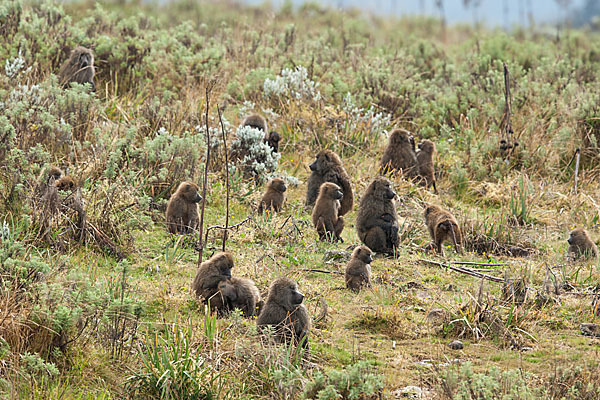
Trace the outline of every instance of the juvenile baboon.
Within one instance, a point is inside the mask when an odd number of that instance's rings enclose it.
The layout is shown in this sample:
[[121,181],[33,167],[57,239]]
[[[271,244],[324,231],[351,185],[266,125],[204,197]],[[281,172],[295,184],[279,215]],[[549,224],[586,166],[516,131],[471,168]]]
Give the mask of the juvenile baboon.
[[259,204],[258,208],[258,212],[262,214],[264,210],[270,210],[272,209],[276,212],[280,212],[280,211],[285,200],[285,192],[287,188],[283,179],[279,178],[274,178],[267,183],[266,189]]
[[267,299],[257,320],[257,327],[262,328],[269,326],[274,327],[275,339],[279,342],[283,342],[287,343],[292,342],[296,345],[300,343],[307,350],[309,349],[308,340],[308,335],[310,328],[310,318],[306,309],[302,303],[304,298],[303,294],[299,292],[295,282],[288,278],[278,278],[270,286]]
[[220,282],[225,281],[231,278],[231,270],[234,264],[233,258],[231,254],[227,252],[218,252],[209,259],[203,262],[198,269],[195,277],[192,283],[192,289],[195,293],[197,297],[201,298],[206,303],[210,304],[211,310],[221,312],[227,310],[227,305],[224,299],[219,292],[219,286]]
[[279,151],[279,143],[281,139],[281,137],[279,133],[275,131],[272,131],[267,134],[265,134],[263,141],[268,144],[271,148],[273,152],[278,153]]
[[398,230],[399,230],[395,205],[393,200],[396,195],[389,180],[381,176],[374,179],[370,185],[368,186],[359,206],[356,222],[357,231],[359,238],[367,247],[373,251],[381,253],[393,253],[398,244]]
[[175,193],[170,197],[166,211],[166,219],[169,232],[173,234],[184,234],[192,232],[197,228],[199,219],[197,205],[202,199],[199,193],[199,187],[195,184],[190,182],[184,181],[178,187]]
[[40,181],[42,181],[47,184],[52,184],[59,180],[63,175],[63,174],[62,170],[57,167],[53,166],[52,165],[49,169],[44,172],[44,178]]
[[77,187],[76,183],[72,177],[67,175],[62,177],[55,182],[55,184],[58,190],[63,191],[70,191],[70,192],[74,191]]
[[249,279],[233,277],[228,280],[220,282],[218,286],[219,291],[226,304],[226,306],[229,310],[240,309],[245,317],[250,317],[259,314],[263,303],[258,289],[253,281]]
[[435,184],[434,172],[433,157],[435,150],[435,145],[432,141],[428,140],[424,140],[418,145],[419,149],[416,154],[418,166],[418,172],[426,188],[433,186],[435,191],[437,192]]
[[340,204],[340,200],[343,196],[341,189],[338,185],[330,182],[326,182],[321,185],[318,197],[312,212],[312,219],[313,225],[317,230],[320,240],[343,241],[340,235],[344,227],[344,219],[339,214]]
[[247,126],[261,130],[265,133],[267,133],[268,132],[267,127],[267,123],[265,119],[265,118],[258,114],[251,114],[244,119],[242,123],[242,126]]
[[380,169],[383,174],[387,174],[391,172],[401,172],[405,177],[412,178],[416,178],[418,174],[417,157],[416,159],[414,139],[410,133],[403,129],[394,129],[390,135],[388,144],[383,155]]
[[364,287],[371,287],[370,279],[371,275],[371,268],[370,264],[373,260],[371,251],[367,246],[361,245],[353,250],[352,257],[347,265],[345,272],[345,277],[346,287],[354,291],[359,291]]
[[577,259],[581,257],[586,258],[598,258],[598,250],[597,246],[591,239],[587,231],[583,228],[576,228],[570,232],[570,236],[568,240],[569,245],[568,252],[569,256],[573,259]]
[[339,186],[343,194],[343,196],[340,202],[341,206],[339,211],[339,215],[344,215],[352,209],[354,197],[351,185],[350,179],[338,155],[330,150],[321,150],[317,155],[315,161],[309,166],[312,172],[308,180],[308,185],[306,199],[306,206],[313,206],[318,196],[321,185],[326,182],[331,182]]
[[95,72],[94,63],[94,56],[91,50],[81,46],[77,46],[71,53],[70,56],[63,64],[59,72],[59,79],[63,87],[72,82],[83,84],[87,83],[91,84],[92,91],[96,90],[94,79]]
[[424,213],[425,222],[428,228],[431,237],[438,252],[443,256],[444,254],[442,244],[445,241],[451,241],[454,245],[455,249],[458,253],[463,254],[462,243],[462,235],[457,221],[453,215],[448,211],[436,205],[428,205],[425,210]]

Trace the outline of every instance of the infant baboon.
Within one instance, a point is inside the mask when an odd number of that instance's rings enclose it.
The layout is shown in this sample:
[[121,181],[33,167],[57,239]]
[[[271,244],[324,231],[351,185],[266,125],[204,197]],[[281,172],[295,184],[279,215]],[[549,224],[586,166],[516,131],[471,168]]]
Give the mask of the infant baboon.
[[285,192],[287,188],[283,179],[279,178],[274,178],[267,183],[266,190],[262,197],[258,207],[258,212],[262,213],[266,210],[270,210],[272,209],[276,212],[280,212],[280,211],[285,200]]
[[435,150],[435,145],[432,141],[428,140],[424,140],[418,145],[419,149],[416,154],[418,166],[418,172],[426,188],[433,186],[435,191],[437,192],[435,184],[434,172],[433,157]]
[[383,174],[387,174],[391,172],[401,172],[405,177],[412,178],[416,178],[418,174],[417,157],[416,159],[414,139],[410,133],[403,129],[394,129],[390,135],[388,144],[384,152],[380,170]]
[[270,133],[266,134],[263,140],[266,143],[270,146],[273,152],[278,153],[279,149],[279,143],[281,139],[281,137],[279,133],[275,131],[271,131]]
[[313,206],[318,196],[321,185],[326,182],[331,182],[339,186],[343,194],[343,196],[340,202],[341,206],[339,212],[340,217],[352,209],[354,198],[349,176],[344,168],[338,155],[330,150],[321,150],[317,155],[315,161],[309,166],[312,172],[308,180],[308,185],[306,199],[306,206]]
[[184,234],[192,232],[197,228],[199,220],[197,205],[202,199],[199,193],[199,187],[194,183],[183,181],[178,187],[175,193],[170,197],[166,211],[166,219],[169,232],[173,234]]
[[346,287],[354,291],[359,291],[364,287],[371,287],[370,279],[371,275],[371,268],[370,264],[373,260],[371,250],[366,246],[362,245],[354,249],[352,256],[345,270],[345,277]]
[[453,215],[448,211],[436,205],[428,205],[425,210],[424,213],[425,222],[428,228],[431,237],[437,250],[442,256],[444,255],[442,243],[447,240],[453,243],[456,251],[461,254],[464,254],[462,247],[462,235],[457,221]]
[[67,175],[62,177],[55,182],[55,184],[58,190],[63,191],[70,191],[70,192],[74,191],[77,187],[76,183],[72,177]]
[[251,279],[233,277],[228,280],[220,282],[218,286],[219,291],[225,303],[227,310],[240,309],[245,317],[250,317],[259,314],[263,304],[259,291],[255,284]]
[[227,311],[227,305],[225,300],[219,292],[219,286],[220,282],[225,281],[231,278],[231,271],[234,263],[232,255],[227,252],[218,252],[212,256],[209,260],[204,261],[199,267],[192,284],[192,289],[195,293],[197,297],[201,297],[205,303],[210,304],[211,310],[219,312]]
[[267,127],[267,123],[265,119],[265,118],[260,115],[256,114],[251,114],[244,119],[242,123],[242,126],[247,126],[261,130],[266,134],[268,132]]
[[374,179],[374,181],[368,186],[359,206],[356,222],[357,231],[359,238],[367,247],[373,251],[383,253],[393,253],[398,244],[398,230],[399,230],[395,205],[393,200],[396,195],[389,180],[381,176]]
[[43,182],[49,185],[54,183],[60,179],[63,175],[63,172],[58,167],[52,166],[44,173],[44,179],[42,179]]
[[568,240],[569,246],[568,251],[569,257],[575,260],[581,257],[586,258],[598,258],[598,250],[597,246],[591,239],[587,231],[583,228],[576,228],[570,232],[570,236]]
[[313,225],[317,230],[320,240],[339,241],[344,242],[340,236],[344,226],[344,219],[339,214],[340,204],[340,200],[343,196],[341,189],[338,185],[330,182],[326,182],[321,185],[318,197],[312,212],[312,219]]
[[310,327],[310,318],[306,309],[302,303],[304,298],[303,294],[299,292],[295,282],[288,278],[278,278],[270,286],[267,299],[257,320],[257,327],[262,328],[269,326],[273,326],[275,335],[275,339],[279,342],[287,343],[292,342],[297,345],[301,343],[306,350],[309,350],[308,335]]
[[59,72],[59,79],[62,85],[65,86],[72,82],[83,84],[87,83],[91,84],[92,92],[96,89],[94,81],[95,70],[94,67],[94,56],[91,50],[81,46],[77,46],[71,53],[70,56],[63,64]]

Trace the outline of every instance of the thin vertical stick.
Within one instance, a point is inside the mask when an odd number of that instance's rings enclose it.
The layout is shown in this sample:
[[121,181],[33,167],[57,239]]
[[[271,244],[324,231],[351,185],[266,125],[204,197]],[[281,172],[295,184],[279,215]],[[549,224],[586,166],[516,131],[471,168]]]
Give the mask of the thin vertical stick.
[[512,132],[511,119],[511,106],[510,83],[510,77],[508,69],[506,63],[503,63],[504,74],[505,92],[505,105],[506,121],[504,129],[505,133],[505,139],[509,142],[509,136]]
[[574,189],[575,193],[577,193],[578,179],[578,175],[580,160],[580,148],[577,148],[576,151],[575,155],[576,159],[575,169],[574,180]]
[[218,115],[222,133],[222,137],[223,141],[225,158],[226,184],[226,216],[223,233],[222,251],[225,251],[226,247],[226,241],[228,237],[229,217],[229,199],[230,195],[229,176],[228,157],[228,153],[226,139],[226,135],[221,113],[220,108],[217,106]]
[[202,263],[203,249],[204,248],[203,235],[202,236],[203,231],[204,215],[206,200],[207,176],[208,171],[208,167],[210,159],[210,142],[209,119],[208,120],[209,112],[209,95],[212,85],[208,82],[206,89],[205,97],[206,105],[205,117],[206,139],[206,145],[207,149],[205,162],[204,175],[202,191],[202,199],[200,219],[199,228],[199,246],[198,267]]

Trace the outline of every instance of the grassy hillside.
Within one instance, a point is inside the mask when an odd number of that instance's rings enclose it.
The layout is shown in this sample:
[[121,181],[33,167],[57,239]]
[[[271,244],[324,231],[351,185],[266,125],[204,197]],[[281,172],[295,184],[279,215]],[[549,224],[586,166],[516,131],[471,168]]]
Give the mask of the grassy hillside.
[[[596,242],[600,237],[600,35],[575,30],[549,36],[532,31],[501,32],[442,26],[438,20],[374,18],[307,6],[297,9],[248,8],[236,4],[175,2],[158,8],[121,2],[63,4],[9,0],[0,4],[0,200],[0,392],[3,398],[100,399],[134,398],[197,399],[272,398],[358,399],[403,398],[405,391],[436,399],[600,399],[599,339],[582,335],[580,323],[598,323],[599,261],[570,262],[566,257],[568,233],[573,227],[585,227]],[[255,212],[268,173],[255,163],[256,179],[239,162],[230,166],[230,234],[225,246],[235,257],[234,275],[252,278],[263,293],[275,278],[288,275],[297,281],[313,320],[310,361],[302,362],[292,349],[261,342],[254,322],[235,314],[225,318],[210,317],[189,291],[198,261],[199,234],[176,237],[166,231],[164,213],[168,198],[182,179],[202,183],[206,154],[207,93],[211,153],[204,226],[209,228],[203,259],[221,249],[226,207],[226,172],[217,107],[221,108],[229,148],[241,134],[237,128],[247,113],[260,112],[282,136],[281,157],[272,176],[285,176],[290,188],[283,212],[259,217]],[[331,148],[342,157],[358,199],[377,172],[389,131],[399,126],[436,143],[437,195],[399,177],[394,180],[401,231],[401,248],[396,257],[375,256],[372,289],[356,294],[344,289],[344,261],[326,262],[324,253],[360,244],[355,229],[357,204],[347,216],[342,244],[320,243],[304,204],[308,166],[320,148]],[[427,201],[442,205],[455,213],[465,234],[465,256],[446,248],[446,258],[425,251],[430,240],[421,215]],[[55,74],[76,45],[94,49],[97,92],[82,84],[62,89]],[[75,177],[81,189],[58,205],[40,196],[39,179],[51,164]],[[460,265],[506,281],[483,280],[424,260],[440,263],[473,262],[486,265]],[[504,63],[510,73],[512,132],[506,137]],[[502,291],[510,282],[528,287],[524,305],[514,303]],[[502,138],[520,144],[510,152],[499,149]],[[574,153],[579,147],[581,154],[576,191]],[[462,340],[463,350],[450,350],[448,342]]]

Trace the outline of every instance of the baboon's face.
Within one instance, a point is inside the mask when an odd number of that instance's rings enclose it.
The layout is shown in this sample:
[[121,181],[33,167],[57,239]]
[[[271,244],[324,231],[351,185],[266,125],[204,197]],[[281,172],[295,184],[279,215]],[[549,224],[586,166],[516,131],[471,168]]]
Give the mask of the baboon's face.
[[343,193],[338,185],[335,184],[330,182],[327,182],[322,184],[321,188],[321,192],[323,192],[325,196],[337,200],[341,199],[343,197]]
[[568,241],[569,244],[575,244],[582,243],[586,241],[586,234],[583,230],[578,228],[578,229],[573,230],[570,234]]
[[278,178],[274,178],[276,179],[273,179],[270,185],[275,191],[282,193],[286,191],[288,189],[287,188],[283,179]]
[[89,53],[85,52],[87,53],[81,53],[79,56],[79,67],[82,69],[86,68],[92,65],[93,65],[93,56]]
[[218,254],[215,260],[215,263],[221,275],[226,277],[231,278],[231,270],[233,266],[233,264],[231,256],[225,253]]
[[430,140],[426,140],[422,142],[418,144],[418,146],[421,151],[428,153],[432,153],[433,151],[433,142],[429,141]]
[[218,286],[219,291],[221,292],[224,297],[232,301],[236,301],[237,299],[237,293],[234,286],[231,282],[227,281],[221,281]]
[[311,164],[309,166],[310,170],[319,173],[324,170],[326,165],[328,165],[331,161],[331,155],[326,151],[322,151],[317,154],[315,161]]
[[273,283],[269,291],[269,297],[268,301],[272,301],[280,305],[290,312],[303,302],[304,295],[298,291],[298,288],[295,282],[288,278],[280,278]]
[[281,136],[275,131],[271,131],[269,137],[269,142],[274,145],[277,145],[279,142],[281,138]]
[[289,287],[288,291],[288,295],[290,299],[290,303],[294,306],[300,305],[303,302],[304,296],[300,291],[299,293],[297,286],[293,285]]
[[360,260],[366,264],[370,264],[373,260],[371,251],[368,247],[364,246],[359,246],[354,252],[354,257]]
[[392,133],[390,140],[392,144],[401,145],[410,143],[411,137],[408,132],[404,131],[396,131]]
[[375,191],[381,199],[390,200],[395,198],[396,194],[393,190],[391,184],[388,180],[380,180],[375,183]]
[[195,184],[188,182],[182,184],[180,193],[187,202],[194,203],[198,203],[203,200],[199,193],[199,187]]

